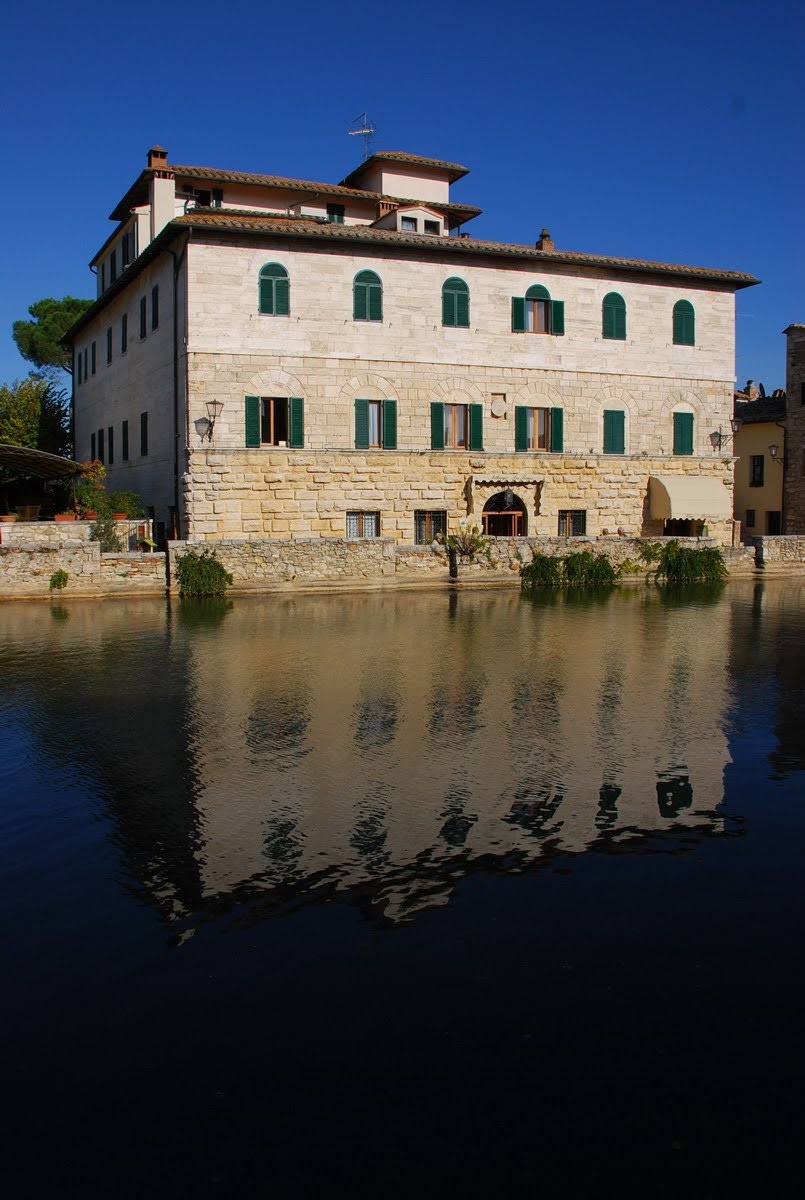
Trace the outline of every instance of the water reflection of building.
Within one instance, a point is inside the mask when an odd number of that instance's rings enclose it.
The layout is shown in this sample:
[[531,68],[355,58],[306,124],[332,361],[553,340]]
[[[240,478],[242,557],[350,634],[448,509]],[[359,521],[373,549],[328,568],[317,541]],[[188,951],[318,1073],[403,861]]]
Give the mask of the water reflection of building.
[[624,842],[679,826],[721,828],[713,812],[722,797],[722,770],[729,759],[724,727],[728,624],[724,606],[666,608],[655,594],[623,592],[600,606],[533,606],[513,594],[462,594],[451,609],[444,597],[347,597],[236,605],[220,637],[193,643],[188,663],[198,782],[196,801],[203,845],[199,861],[202,889],[212,898],[250,881],[257,889],[357,891],[389,918],[449,899],[457,881],[479,862],[518,870],[553,856]]
[[[448,900],[461,880],[475,870],[522,871],[588,850],[642,849],[721,830],[722,772],[729,759],[725,728],[728,697],[730,605],[666,604],[656,590],[622,589],[601,603],[530,603],[509,592],[244,598],[214,616],[188,622],[188,610],[175,609],[166,626],[161,605],[148,602],[105,606],[98,631],[82,628],[94,606],[72,605],[56,640],[76,636],[82,674],[82,708],[70,712],[49,752],[57,757],[84,751],[135,886],[181,929],[191,930],[199,919],[243,904],[256,915],[328,897],[354,900],[374,915],[392,921]],[[67,705],[67,680],[62,695],[50,688],[45,699],[62,711]]]

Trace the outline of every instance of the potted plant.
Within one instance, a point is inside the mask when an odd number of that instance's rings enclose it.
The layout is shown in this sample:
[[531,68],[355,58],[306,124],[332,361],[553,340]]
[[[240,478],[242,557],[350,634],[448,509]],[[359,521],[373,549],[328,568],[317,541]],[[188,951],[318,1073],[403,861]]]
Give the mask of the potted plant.
[[109,503],[103,483],[106,473],[104,465],[97,460],[82,464],[81,475],[73,487],[73,493],[74,503],[80,518],[94,520],[100,514],[105,514],[109,510]]
[[65,510],[66,511],[59,512],[54,515],[54,522],[73,522],[77,519],[75,511]]
[[18,513],[9,513],[0,515],[0,523],[12,523],[17,521],[18,517]]
[[145,516],[141,498],[135,491],[118,490],[111,493],[108,499],[115,520],[132,519],[139,519]]

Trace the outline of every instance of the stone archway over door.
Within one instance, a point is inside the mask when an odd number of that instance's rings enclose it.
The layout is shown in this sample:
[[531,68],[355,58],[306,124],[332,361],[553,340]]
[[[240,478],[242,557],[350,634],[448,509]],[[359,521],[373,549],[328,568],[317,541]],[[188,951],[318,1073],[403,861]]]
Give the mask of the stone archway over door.
[[482,513],[483,532],[485,536],[498,537],[527,537],[528,527],[528,517],[525,503],[510,489],[506,489],[491,496],[484,505]]

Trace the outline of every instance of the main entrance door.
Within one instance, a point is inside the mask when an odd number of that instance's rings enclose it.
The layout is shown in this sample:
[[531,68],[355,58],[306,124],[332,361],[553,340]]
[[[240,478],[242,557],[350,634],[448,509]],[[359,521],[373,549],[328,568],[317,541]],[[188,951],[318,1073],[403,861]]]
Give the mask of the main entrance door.
[[527,512],[524,504],[509,488],[489,498],[482,512],[483,533],[486,537],[521,537],[527,535]]

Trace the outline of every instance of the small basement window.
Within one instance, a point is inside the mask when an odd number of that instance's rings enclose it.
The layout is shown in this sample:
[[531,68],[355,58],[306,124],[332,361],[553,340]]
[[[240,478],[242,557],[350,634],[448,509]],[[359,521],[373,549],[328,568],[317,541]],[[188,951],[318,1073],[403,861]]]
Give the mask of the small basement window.
[[380,514],[376,512],[355,511],[347,513],[346,522],[346,538],[376,538],[380,536]]
[[586,536],[586,510],[560,510],[558,514],[558,536],[563,537],[571,537]]

